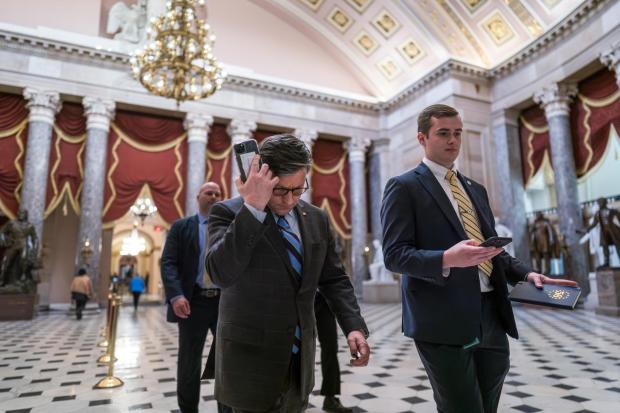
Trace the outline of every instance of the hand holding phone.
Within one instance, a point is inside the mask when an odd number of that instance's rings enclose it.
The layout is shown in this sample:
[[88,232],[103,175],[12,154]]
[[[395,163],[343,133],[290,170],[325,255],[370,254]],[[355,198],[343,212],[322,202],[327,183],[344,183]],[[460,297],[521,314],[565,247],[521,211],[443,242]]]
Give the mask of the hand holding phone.
[[494,236],[487,239],[478,245],[481,247],[490,247],[501,248],[511,243],[512,242],[512,238],[508,237],[500,237]]
[[254,139],[250,139],[239,143],[234,145],[233,147],[237,164],[242,182],[246,182],[249,175],[251,165],[254,158],[259,152],[257,143]]
[[241,176],[237,177],[235,183],[239,192],[245,203],[260,211],[264,210],[273,195],[273,189],[280,179],[271,172],[268,165],[264,163],[259,167],[260,156],[255,153],[249,167],[246,181],[242,183]]

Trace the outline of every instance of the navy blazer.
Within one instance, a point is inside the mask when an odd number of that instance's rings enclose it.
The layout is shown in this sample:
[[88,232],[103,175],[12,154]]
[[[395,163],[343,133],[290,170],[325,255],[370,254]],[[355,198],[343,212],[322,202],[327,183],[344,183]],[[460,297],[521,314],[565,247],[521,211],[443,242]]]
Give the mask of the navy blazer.
[[198,264],[200,253],[198,234],[199,223],[197,214],[174,222],[168,233],[161,259],[160,267],[162,279],[165,290],[166,300],[168,304],[167,315],[167,321],[172,322],[177,322],[178,318],[174,313],[170,304],[170,300],[176,296],[183,295],[190,301],[196,281]]
[[[481,316],[481,297],[478,270],[477,266],[462,268],[452,268],[448,277],[442,276],[442,261],[444,251],[461,241],[468,239],[463,227],[445,192],[428,167],[422,163],[416,168],[389,180],[386,186],[381,211],[383,230],[383,248],[385,265],[390,270],[403,275],[402,282],[403,330],[406,336],[422,341],[444,344],[459,345],[470,343],[480,334]],[[499,311],[499,317],[506,332],[514,338],[519,337],[508,295],[507,282],[515,284],[525,278],[530,269],[518,260],[503,252],[493,259],[493,270],[490,280]],[[496,236],[493,216],[484,187],[459,173],[458,177],[474,205],[484,237]]]

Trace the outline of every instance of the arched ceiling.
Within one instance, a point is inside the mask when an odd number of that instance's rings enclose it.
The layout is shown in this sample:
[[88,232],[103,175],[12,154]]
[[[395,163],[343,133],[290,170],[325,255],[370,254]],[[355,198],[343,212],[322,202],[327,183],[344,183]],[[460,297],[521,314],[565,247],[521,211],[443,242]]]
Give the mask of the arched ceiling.
[[348,61],[353,75],[366,85],[379,98],[388,98],[405,88],[450,58],[479,66],[487,69],[496,66],[545,33],[581,4],[584,0],[269,0],[251,0],[257,5],[290,21],[300,22],[304,27],[299,28],[320,43],[328,42],[339,57]]

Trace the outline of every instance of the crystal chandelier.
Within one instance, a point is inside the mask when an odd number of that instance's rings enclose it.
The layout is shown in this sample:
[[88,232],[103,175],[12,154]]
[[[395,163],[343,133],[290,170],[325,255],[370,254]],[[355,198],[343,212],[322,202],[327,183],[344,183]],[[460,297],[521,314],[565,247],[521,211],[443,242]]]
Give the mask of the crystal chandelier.
[[138,231],[135,226],[132,230],[130,235],[123,238],[122,240],[120,254],[122,256],[137,256],[142,252],[146,251],[146,241],[143,237],[139,236]]
[[144,224],[145,219],[153,215],[158,210],[150,198],[138,198],[134,204],[130,208],[130,210],[133,215],[141,220],[141,225],[145,225]]
[[211,95],[221,88],[226,76],[221,63],[217,61],[212,51],[215,39],[213,34],[209,35],[210,26],[202,19],[196,18],[196,5],[204,6],[204,0],[171,0],[166,3],[166,12],[152,21],[152,26],[147,30],[148,41],[144,48],[130,58],[133,75],[147,90],[156,95],[175,99],[178,106],[181,101],[202,99]]

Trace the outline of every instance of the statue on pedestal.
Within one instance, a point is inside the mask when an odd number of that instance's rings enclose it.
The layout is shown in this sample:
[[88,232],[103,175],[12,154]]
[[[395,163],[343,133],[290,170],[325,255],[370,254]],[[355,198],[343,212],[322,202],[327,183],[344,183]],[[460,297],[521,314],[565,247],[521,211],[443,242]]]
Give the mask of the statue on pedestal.
[[[601,267],[610,267],[610,250],[612,246],[615,246],[616,252],[620,255],[620,212],[614,209],[609,208],[605,198],[599,198],[597,201],[598,207],[598,211],[593,215],[591,224],[586,228],[585,232],[589,232],[594,230],[597,226],[600,233],[599,242],[599,246],[603,249],[604,257],[604,261]],[[591,236],[595,234],[590,234]]]
[[124,2],[120,1],[115,4],[109,9],[108,20],[106,31],[109,34],[114,34],[114,39],[125,41],[132,43],[139,43],[144,37],[145,28],[147,23],[147,4],[146,0],[138,0],[137,4],[127,6]]
[[549,220],[544,216],[542,212],[537,212],[535,219],[530,228],[530,247],[535,269],[541,273],[549,274],[551,271],[551,257],[559,257],[559,245],[557,232]]
[[4,255],[0,263],[0,293],[31,293],[35,290],[37,281],[34,271],[40,267],[38,256],[38,239],[34,226],[28,222],[28,214],[26,210],[19,210],[17,218],[6,223],[0,230],[0,244],[5,250]]
[[384,262],[384,258],[381,244],[379,240],[375,239],[373,242],[373,246],[375,250],[373,261],[369,266],[369,270],[371,278],[367,283],[396,283],[393,277],[391,272],[386,268]]

